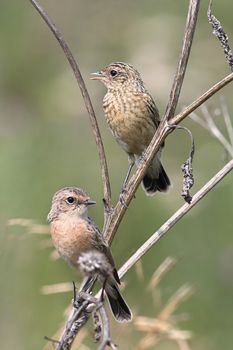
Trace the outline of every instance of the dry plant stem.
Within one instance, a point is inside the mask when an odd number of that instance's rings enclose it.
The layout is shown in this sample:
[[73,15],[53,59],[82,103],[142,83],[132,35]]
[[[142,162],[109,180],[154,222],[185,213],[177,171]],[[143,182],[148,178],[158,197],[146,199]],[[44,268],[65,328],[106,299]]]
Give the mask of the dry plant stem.
[[[182,111],[170,120],[168,125],[166,122],[164,126],[161,122],[160,126],[156,132],[151,143],[148,147],[135,173],[131,178],[127,186],[125,191],[122,195],[123,202],[128,206],[134,195],[153,156],[157,152],[160,147],[173,126],[178,124],[201,105],[205,102],[217,92],[233,80],[233,72],[214,85],[207,91],[199,97]],[[113,239],[121,221],[127,209],[126,205],[122,205],[121,201],[119,200],[109,221],[109,225],[107,230],[105,236],[108,242],[111,243]]]
[[107,314],[103,305],[98,309],[98,311],[99,313],[102,321],[103,327],[102,326],[103,330],[102,341],[99,347],[98,346],[98,350],[103,350],[108,346],[113,349],[117,349],[116,348],[112,342],[110,336],[110,331],[109,320]]
[[103,144],[95,113],[85,83],[83,79],[77,63],[69,47],[63,37],[61,33],[55,25],[49,16],[37,0],[29,0],[38,12],[50,29],[56,38],[60,45],[72,69],[78,84],[86,107],[91,123],[92,128],[94,135],[100,161],[101,171],[103,184],[104,198],[105,210],[105,214],[111,210],[111,191],[108,171],[105,153]]
[[120,278],[124,276],[129,269],[158,241],[161,238],[187,213],[215,186],[233,169],[233,160],[230,160],[223,168],[196,193],[193,197],[191,204],[185,204],[170,218],[141,246],[128,260],[124,265],[120,268],[119,273]]
[[[66,350],[70,349],[73,342],[78,332],[88,320],[88,317],[82,317],[83,309],[84,311],[89,302],[88,301],[84,301],[81,306],[77,309],[74,309],[73,313],[70,316],[67,322],[66,321],[66,326],[63,334],[56,349],[57,350]],[[78,327],[76,326],[76,322],[78,323]]]
[[60,340],[57,345],[56,350],[66,350],[70,349],[72,344],[74,340],[81,328],[85,325],[89,318],[90,313],[88,314],[86,310],[89,304],[96,304],[95,309],[99,314],[101,318],[102,322],[102,341],[97,350],[104,350],[108,346],[112,348],[112,349],[116,349],[115,345],[111,342],[110,331],[109,320],[105,309],[103,303],[99,301],[99,298],[92,297],[92,296],[86,293],[80,293],[80,297],[82,294],[84,298],[88,298],[86,300],[84,299],[82,303],[78,309],[74,308],[70,316],[68,321],[66,323],[66,327]]
[[179,123],[195,110],[205,102],[217,92],[232,81],[233,81],[233,73],[231,73],[218,82],[188,106],[181,112],[172,118],[169,122],[169,124],[173,125],[174,124],[175,125]]
[[191,48],[194,34],[197,20],[200,0],[190,0],[185,29],[182,48],[178,64],[171,91],[164,118],[166,120],[171,119],[174,115],[180,94],[181,89],[183,82]]

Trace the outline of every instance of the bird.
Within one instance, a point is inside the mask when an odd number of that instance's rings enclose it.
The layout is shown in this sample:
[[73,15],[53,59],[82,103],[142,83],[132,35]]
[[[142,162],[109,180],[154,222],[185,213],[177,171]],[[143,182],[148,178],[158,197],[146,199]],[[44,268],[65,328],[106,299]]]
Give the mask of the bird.
[[[123,189],[129,179],[130,173],[135,163],[138,164],[144,152],[150,143],[160,123],[159,112],[153,99],[147,90],[139,72],[130,64],[122,62],[114,62],[97,72],[92,74],[91,80],[100,80],[106,86],[107,90],[103,100],[103,107],[107,123],[114,137],[118,143],[128,155],[129,163],[129,168],[124,182]],[[171,183],[166,173],[160,160],[163,146],[162,146],[157,153],[148,168],[142,182],[143,187],[147,195],[154,195],[156,191],[165,192],[167,191]]]
[[109,303],[115,318],[118,322],[130,321],[132,317],[131,311],[121,295],[119,288],[120,281],[111,251],[102,234],[92,219],[88,215],[88,207],[96,203],[84,190],[76,187],[65,187],[56,192],[53,197],[51,208],[48,215],[48,220],[50,224],[50,230],[53,243],[59,254],[69,265],[89,276],[95,273],[102,284],[107,295]]

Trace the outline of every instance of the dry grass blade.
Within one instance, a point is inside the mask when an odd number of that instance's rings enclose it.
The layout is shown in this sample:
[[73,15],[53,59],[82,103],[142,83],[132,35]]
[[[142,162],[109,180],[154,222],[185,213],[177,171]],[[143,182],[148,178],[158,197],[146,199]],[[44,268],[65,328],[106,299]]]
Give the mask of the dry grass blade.
[[141,282],[145,281],[144,280],[144,273],[142,263],[140,259],[135,265],[135,269],[137,276],[138,280]]
[[166,273],[170,271],[175,265],[177,262],[177,260],[173,257],[167,257],[160,265],[155,271],[151,278],[149,285],[149,290],[153,291],[157,286]]
[[61,293],[69,292],[73,290],[73,286],[72,283],[68,282],[64,282],[66,283],[61,283],[49,285],[46,285],[41,288],[41,293],[45,295]]
[[176,310],[180,303],[184,301],[193,294],[193,287],[188,284],[185,284],[177,290],[177,292],[173,295],[172,296],[165,307],[163,309],[159,315],[158,318],[163,321],[167,321],[173,313]]
[[11,226],[19,226],[27,228],[27,232],[30,234],[49,234],[49,226],[47,225],[35,224],[33,220],[29,219],[21,218],[14,218],[9,220],[8,221],[8,225]]

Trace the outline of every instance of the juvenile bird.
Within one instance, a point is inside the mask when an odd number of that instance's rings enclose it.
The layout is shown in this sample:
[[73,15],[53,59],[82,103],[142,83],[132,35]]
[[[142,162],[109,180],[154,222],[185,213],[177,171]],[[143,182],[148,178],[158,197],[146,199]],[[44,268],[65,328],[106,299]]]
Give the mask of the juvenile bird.
[[[107,92],[103,100],[103,107],[107,123],[115,139],[128,155],[129,161],[129,168],[124,184],[126,184],[135,161],[138,162],[151,141],[160,122],[159,113],[157,108],[153,99],[146,89],[139,73],[132,65],[121,62],[116,62],[109,65],[97,73],[92,73],[93,77],[90,79],[99,80],[107,87]],[[163,192],[167,191],[170,181],[160,161],[162,150],[161,147],[159,151],[155,156],[146,173],[142,181],[143,187],[148,195],[153,195],[157,190]]]
[[[48,217],[48,221],[50,222],[51,234],[54,245],[59,253],[66,261],[69,265],[77,269],[81,269],[84,274],[89,275],[96,271],[98,278],[104,286],[112,311],[116,319],[121,322],[131,320],[132,315],[130,310],[120,293],[118,286],[120,281],[110,249],[98,228],[95,224],[92,219],[88,217],[88,206],[96,203],[83,190],[75,187],[66,187],[55,193],[52,200],[52,205]],[[92,262],[90,267],[88,261],[88,252],[90,252]],[[100,254],[95,254],[96,251],[104,255],[102,259]],[[106,263],[106,268],[102,265]]]

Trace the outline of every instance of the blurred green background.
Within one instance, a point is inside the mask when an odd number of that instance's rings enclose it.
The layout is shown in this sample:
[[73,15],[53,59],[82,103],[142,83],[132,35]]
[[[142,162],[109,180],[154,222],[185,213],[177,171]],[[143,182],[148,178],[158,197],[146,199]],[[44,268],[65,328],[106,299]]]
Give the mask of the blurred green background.
[[[0,335],[2,349],[14,349],[21,350],[42,349],[45,344],[44,335],[52,336],[64,320],[63,313],[72,296],[71,292],[46,296],[41,294],[41,286],[75,280],[77,275],[61,259],[55,262],[50,259],[51,248],[42,248],[44,236],[26,234],[25,228],[8,226],[8,220],[14,218],[34,219],[36,223],[45,224],[53,193],[63,186],[76,185],[86,189],[98,203],[90,213],[101,228],[103,222],[102,189],[98,157],[87,113],[71,70],[58,44],[29,1],[15,1],[1,0],[0,7],[0,155],[0,184],[1,188],[0,205],[0,274],[1,278],[0,299]],[[190,319],[179,326],[195,333],[190,343],[191,349],[232,349],[233,335],[233,242],[232,237],[233,177],[230,173],[203,201],[172,229],[142,260],[145,279],[143,283],[137,279],[134,268],[124,279],[127,283],[124,295],[136,314],[154,317],[179,286],[188,281],[195,286],[195,293],[178,311],[188,313]],[[124,61],[132,63],[141,73],[162,114],[166,105],[180,49],[188,1],[159,0],[155,1],[125,0],[72,0],[68,1],[44,0],[43,4],[62,32],[76,56],[95,108],[104,141],[110,173],[114,203],[117,199],[128,164],[126,156],[113,139],[105,123],[102,110],[102,99],[106,89],[99,83],[89,80],[89,74],[114,61]],[[186,158],[191,144],[185,132],[177,131],[167,138],[163,162],[173,182],[173,187],[167,195],[159,194],[152,198],[146,197],[140,187],[121,225],[113,245],[113,252],[118,267],[183,203],[180,193],[182,184],[181,164]],[[216,82],[230,72],[217,39],[213,36],[206,15],[208,1],[202,0],[196,33],[178,110],[189,103]],[[207,132],[193,122],[185,119],[184,124],[192,130],[197,145],[194,164],[195,184],[193,193],[221,168],[226,160],[224,150]],[[160,286],[161,300],[154,308],[146,287],[155,269],[169,255],[178,257],[178,264],[163,280]],[[221,20],[233,46],[232,2],[225,0],[213,4],[215,15]],[[113,326],[113,339],[123,349],[134,349],[141,334],[134,335],[127,326]],[[220,106],[220,95],[224,95],[231,114],[233,114],[232,85],[229,85],[207,103],[211,112]],[[155,349],[177,349],[177,345],[170,341],[163,341]],[[224,132],[224,125],[220,118],[219,123]]]

